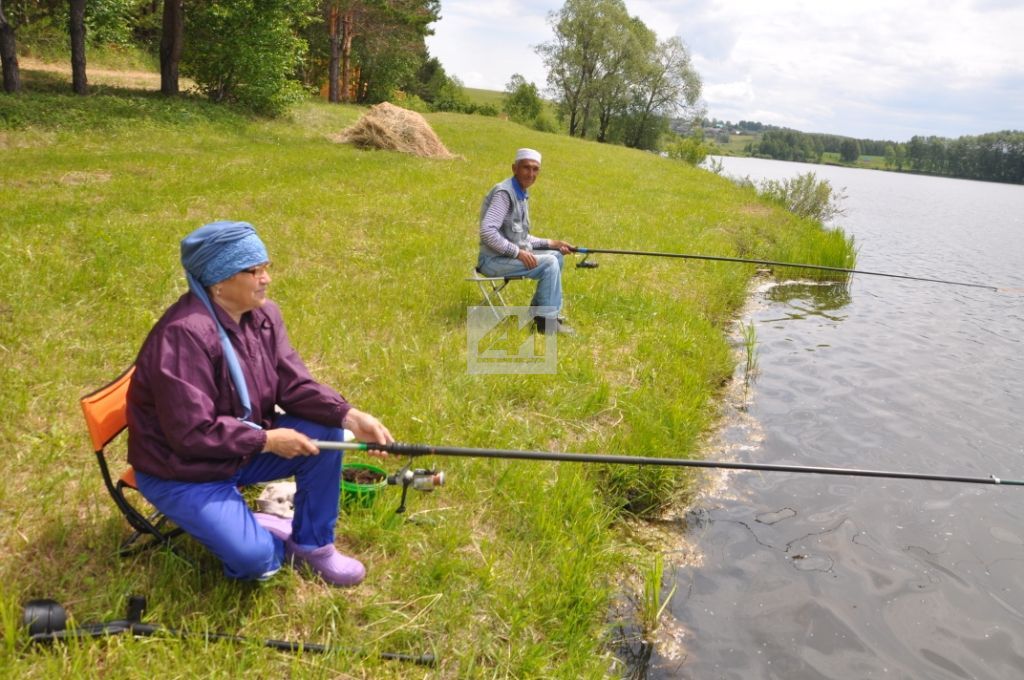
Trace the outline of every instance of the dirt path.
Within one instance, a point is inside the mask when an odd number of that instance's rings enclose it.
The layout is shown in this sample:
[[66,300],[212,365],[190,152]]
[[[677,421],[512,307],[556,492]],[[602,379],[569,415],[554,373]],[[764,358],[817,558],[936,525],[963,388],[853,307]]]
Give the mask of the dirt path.
[[[117,70],[92,67],[87,66],[87,79],[90,84],[140,88],[145,89],[160,89],[160,76],[159,72],[136,70]],[[58,63],[46,62],[30,57],[19,57],[19,65],[22,70],[65,74],[70,82],[71,74],[70,63]],[[182,90],[186,90],[193,85],[192,81],[181,77],[179,82]]]

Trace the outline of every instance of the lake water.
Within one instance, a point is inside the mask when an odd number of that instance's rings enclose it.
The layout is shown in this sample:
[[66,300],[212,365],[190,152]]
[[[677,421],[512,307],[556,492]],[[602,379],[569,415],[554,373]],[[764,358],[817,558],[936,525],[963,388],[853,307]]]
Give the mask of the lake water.
[[[1024,487],[774,473],[739,472],[718,475],[683,523],[695,554],[685,555],[697,566],[678,566],[666,578],[664,594],[675,584],[666,626],[683,643],[680,654],[660,647],[642,674],[648,678],[773,678],[795,680],[826,678],[1024,678]],[[747,320],[756,328],[759,373],[743,399],[738,398],[712,457],[752,462],[877,469],[1024,480],[1024,291],[1006,292],[856,275],[848,288],[792,283],[756,293]],[[846,214],[835,221],[856,238],[859,269],[1024,289],[1024,187],[750,159],[724,158],[726,175],[781,179],[812,171],[846,193]]]

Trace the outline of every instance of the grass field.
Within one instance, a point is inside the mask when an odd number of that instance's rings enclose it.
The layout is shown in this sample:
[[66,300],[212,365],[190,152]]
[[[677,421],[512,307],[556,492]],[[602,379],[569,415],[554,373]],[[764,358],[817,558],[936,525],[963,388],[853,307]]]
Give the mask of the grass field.
[[[478,105],[490,105],[495,107],[499,112],[503,111],[506,94],[502,91],[498,91],[474,88],[463,88],[470,101]],[[560,127],[564,124],[558,123],[558,115],[557,106],[552,102],[546,99],[542,99],[542,115],[544,116],[555,125]]]
[[745,134],[743,135],[729,135],[729,144],[716,143],[717,148],[722,155],[741,156],[745,154],[745,149],[748,144],[757,141],[757,136]]
[[[358,589],[336,590],[286,569],[264,586],[228,582],[214,559],[188,538],[178,541],[182,555],[162,549],[123,561],[115,553],[127,530],[103,489],[76,400],[128,367],[152,323],[186,288],[178,261],[178,242],[188,231],[217,218],[245,220],[255,224],[275,261],[271,295],[284,310],[292,340],[315,375],[382,420],[402,442],[680,457],[696,455],[716,419],[718,397],[737,360],[727,337],[753,268],[730,264],[605,257],[595,270],[565,269],[566,313],[580,333],[557,344],[557,372],[550,375],[475,375],[467,372],[467,308],[481,302],[466,278],[476,258],[477,207],[488,187],[507,176],[515,147],[532,146],[544,151],[544,170],[530,197],[536,232],[595,247],[775,257],[797,249],[812,256],[824,233],[719,177],[651,154],[536,132],[496,118],[435,113],[426,119],[459,159],[442,161],[341,146],[328,139],[360,116],[358,108],[308,103],[281,120],[256,119],[188,98],[172,100],[113,86],[81,99],[64,93],[57,76],[28,71],[24,95],[0,95],[0,238],[0,376],[8,399],[0,423],[2,489],[0,493],[0,667],[9,678],[95,677],[593,678],[621,674],[612,643],[620,622],[610,615],[612,598],[643,592],[644,574],[661,574],[660,545],[631,530],[627,512],[681,502],[689,489],[685,476],[656,469],[451,459],[421,461],[447,470],[447,487],[412,497],[407,515],[396,515],[397,491],[389,489],[372,508],[346,511],[339,522],[339,546],[365,560],[370,575]],[[78,623],[122,617],[131,592],[149,597],[147,620],[179,628],[335,644],[364,651],[304,657],[248,646],[121,637],[48,648],[29,647],[17,627],[22,601],[49,596],[67,605]],[[377,659],[376,651],[435,652],[441,663],[432,670]],[[510,288],[511,304],[528,304],[532,286],[518,282]]]
[[466,87],[464,91],[468,98],[474,103],[480,105],[492,105],[501,112],[505,98],[505,93],[500,91]]

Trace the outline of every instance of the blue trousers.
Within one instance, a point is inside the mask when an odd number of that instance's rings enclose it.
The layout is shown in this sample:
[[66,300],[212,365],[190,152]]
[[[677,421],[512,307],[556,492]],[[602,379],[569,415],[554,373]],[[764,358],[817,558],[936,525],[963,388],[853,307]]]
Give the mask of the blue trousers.
[[[333,543],[339,505],[342,456],[340,451],[323,450],[317,455],[287,459],[268,452],[261,453],[229,479],[207,482],[186,482],[161,479],[136,471],[136,479],[140,493],[156,508],[222,560],[225,575],[237,579],[254,579],[276,571],[284,561],[284,544],[258,524],[238,487],[295,476],[296,485],[292,540],[299,545],[319,547]],[[286,414],[275,419],[274,427],[288,427],[299,431],[314,439],[329,441],[343,441],[344,429],[319,424]]]
[[537,315],[552,318],[557,317],[563,302],[561,275],[564,264],[563,255],[557,249],[548,251],[533,251],[538,263],[533,269],[527,269],[519,259],[500,256],[489,256],[481,253],[478,260],[478,270],[486,276],[523,276],[537,281],[537,287],[531,303],[532,307],[545,308],[538,311]]

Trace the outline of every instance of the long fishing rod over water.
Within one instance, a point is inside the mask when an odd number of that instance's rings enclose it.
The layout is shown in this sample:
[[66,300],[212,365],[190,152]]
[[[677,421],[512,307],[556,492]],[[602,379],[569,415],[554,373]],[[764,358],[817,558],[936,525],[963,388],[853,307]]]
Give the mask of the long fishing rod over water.
[[314,441],[314,445],[321,449],[363,451],[381,451],[413,458],[430,455],[460,457],[606,464],[637,465],[723,469],[880,478],[908,479],[960,483],[1024,486],[1024,480],[1002,479],[994,475],[982,477],[864,469],[749,463],[616,455],[552,452],[482,448],[470,448],[401,443],[383,444],[371,443]]
[[612,254],[701,260],[753,264],[774,267],[785,267],[824,271],[839,273],[869,275],[917,281],[980,288],[1004,293],[1009,290],[990,285],[975,283],[879,272],[802,263],[795,263],[724,256],[613,249],[588,248],[584,247],[570,247],[571,251],[586,256],[577,266],[586,268],[595,267],[596,263],[586,260],[590,254]]

